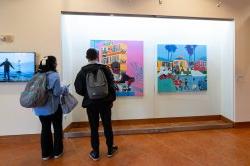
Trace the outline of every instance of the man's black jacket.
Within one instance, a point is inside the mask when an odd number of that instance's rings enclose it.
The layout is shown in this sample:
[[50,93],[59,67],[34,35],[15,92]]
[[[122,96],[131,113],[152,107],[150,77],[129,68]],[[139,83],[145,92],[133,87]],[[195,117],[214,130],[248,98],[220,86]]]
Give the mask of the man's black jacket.
[[[116,98],[115,88],[113,75],[110,70],[108,66],[101,64],[89,64],[81,68],[80,72],[77,75],[76,79],[74,83],[75,89],[77,94],[84,96],[82,103],[82,107],[86,108],[92,105],[99,104],[107,104],[111,106],[114,100],[115,102]],[[103,71],[107,79],[109,91],[109,93],[107,97],[103,99],[96,99],[94,100],[89,98],[86,85],[86,77],[87,73],[92,72],[93,72],[99,69],[99,67]]]

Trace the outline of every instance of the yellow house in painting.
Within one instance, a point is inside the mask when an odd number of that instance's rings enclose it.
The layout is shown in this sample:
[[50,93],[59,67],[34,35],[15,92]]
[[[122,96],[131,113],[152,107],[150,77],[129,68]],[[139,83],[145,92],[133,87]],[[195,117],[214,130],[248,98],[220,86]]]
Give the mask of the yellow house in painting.
[[181,56],[180,56],[173,61],[173,66],[174,68],[178,67],[180,71],[187,71],[189,67],[189,65],[187,61],[188,60],[186,60]]
[[161,60],[158,59],[157,62],[157,72],[160,72],[160,68],[163,67],[167,67],[168,69],[168,67],[172,68],[172,62],[169,62]]
[[120,70],[126,72],[127,70],[127,49],[128,49],[126,44],[121,43],[117,44],[113,44],[113,42],[111,41],[106,43],[100,48],[101,58],[101,62],[109,66],[114,62],[119,62],[120,64]]

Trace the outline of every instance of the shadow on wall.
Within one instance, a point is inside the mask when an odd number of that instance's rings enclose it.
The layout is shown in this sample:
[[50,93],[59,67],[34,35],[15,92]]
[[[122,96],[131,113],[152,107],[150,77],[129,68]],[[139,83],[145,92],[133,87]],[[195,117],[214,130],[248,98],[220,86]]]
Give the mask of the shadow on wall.
[[[93,1],[87,1],[83,3],[83,1],[81,0],[74,0],[74,2],[71,0],[64,0],[62,3],[62,10],[65,11],[83,11],[83,9],[86,13],[88,11],[95,12],[99,10],[99,12],[108,13],[142,13],[137,10],[141,11],[149,8],[153,9],[154,7],[159,5],[159,0],[154,0],[156,1],[150,0],[113,0]],[[162,0],[162,5],[165,5],[167,0]]]
[[39,65],[42,58],[41,54],[37,53],[36,54],[36,72],[38,69]]
[[250,82],[250,65],[249,67],[250,59],[250,55],[249,57],[250,49],[249,45],[250,41],[250,11],[249,13],[245,18],[240,24],[237,29],[236,36],[236,43],[239,43],[238,45],[236,44],[236,68],[237,74],[244,77],[244,81],[245,80]]
[[[136,7],[141,6],[147,4],[151,4],[152,6],[155,2],[153,1],[152,3],[152,0],[109,0],[111,4],[115,4],[116,6],[124,8],[125,6],[132,7]],[[157,2],[158,4],[158,0],[157,0]]]
[[[224,6],[230,10],[234,11],[234,10],[238,11],[242,11],[247,10],[247,7],[248,9],[250,5],[250,1],[248,0],[239,0],[241,1],[237,0],[239,1],[235,0],[223,0],[222,2],[222,6]],[[217,1],[219,0],[215,0],[213,1]]]

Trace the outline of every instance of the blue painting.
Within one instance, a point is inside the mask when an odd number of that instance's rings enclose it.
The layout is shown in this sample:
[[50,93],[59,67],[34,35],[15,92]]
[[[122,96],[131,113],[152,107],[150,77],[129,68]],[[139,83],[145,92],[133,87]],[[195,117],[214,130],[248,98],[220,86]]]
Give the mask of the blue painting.
[[157,69],[158,91],[159,93],[164,92],[188,92],[207,91],[207,50],[205,45],[188,45],[162,44],[157,45]]
[[35,53],[33,52],[25,52],[20,53],[16,52],[0,52],[0,82],[23,82],[28,81],[31,79],[35,72]]

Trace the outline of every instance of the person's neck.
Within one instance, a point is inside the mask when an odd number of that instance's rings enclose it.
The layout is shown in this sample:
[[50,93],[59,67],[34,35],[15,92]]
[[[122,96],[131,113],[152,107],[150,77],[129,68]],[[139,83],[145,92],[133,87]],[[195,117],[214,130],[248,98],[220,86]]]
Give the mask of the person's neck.
[[90,64],[94,64],[99,63],[98,60],[89,60],[88,63]]

